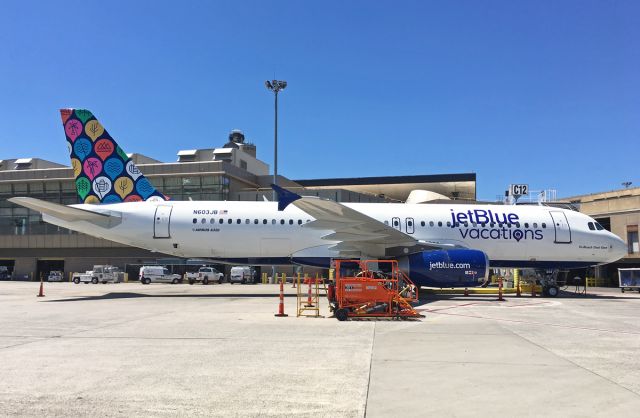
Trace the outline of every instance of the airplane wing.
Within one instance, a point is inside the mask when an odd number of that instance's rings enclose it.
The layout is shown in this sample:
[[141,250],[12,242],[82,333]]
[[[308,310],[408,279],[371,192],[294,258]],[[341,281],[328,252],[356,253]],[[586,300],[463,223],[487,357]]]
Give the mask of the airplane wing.
[[119,212],[109,211],[92,211],[70,206],[67,206],[30,197],[15,197],[7,200],[13,203],[42,213],[68,222],[79,221],[87,221],[97,223],[113,223],[114,218],[120,221],[121,216]]
[[455,247],[454,245],[419,240],[356,210],[334,201],[312,196],[301,196],[276,185],[271,185],[278,195],[278,210],[283,211],[290,203],[316,219],[302,226],[304,227],[325,230],[330,230],[334,232],[322,237],[322,239],[340,242],[330,248],[339,251],[344,256],[351,256],[362,255],[384,257],[404,255],[416,252]]

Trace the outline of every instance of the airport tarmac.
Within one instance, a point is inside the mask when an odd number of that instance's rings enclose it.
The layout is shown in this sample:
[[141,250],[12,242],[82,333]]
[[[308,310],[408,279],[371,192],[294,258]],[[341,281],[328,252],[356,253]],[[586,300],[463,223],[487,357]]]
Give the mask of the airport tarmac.
[[[0,282],[0,416],[306,416],[310,417],[467,416],[637,416],[640,406],[640,295],[612,289],[591,289],[588,297],[570,294],[554,299],[509,296],[505,302],[497,302],[495,296],[454,297],[426,295],[420,307],[426,318],[416,321],[371,320],[340,322],[332,318],[295,318],[295,290],[286,285],[285,311],[291,316],[277,319],[277,287],[273,285],[176,285],[127,283],[100,285],[45,283],[45,298],[36,298],[38,283]],[[322,314],[329,315],[323,299]]]

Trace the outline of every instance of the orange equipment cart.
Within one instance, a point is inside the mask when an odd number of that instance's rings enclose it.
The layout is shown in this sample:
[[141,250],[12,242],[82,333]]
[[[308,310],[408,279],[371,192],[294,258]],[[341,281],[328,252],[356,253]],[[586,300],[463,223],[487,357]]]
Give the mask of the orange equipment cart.
[[419,313],[412,308],[411,303],[418,301],[418,288],[411,281],[399,268],[396,260],[335,260],[335,291],[331,290],[328,292],[329,302],[336,318],[341,321],[346,320],[351,317],[390,317],[397,318],[422,317]]

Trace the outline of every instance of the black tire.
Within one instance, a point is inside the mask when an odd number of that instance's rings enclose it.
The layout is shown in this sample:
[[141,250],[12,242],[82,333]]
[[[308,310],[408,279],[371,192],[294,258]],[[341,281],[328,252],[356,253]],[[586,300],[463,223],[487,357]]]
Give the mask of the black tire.
[[149,285],[151,283],[151,279],[149,278],[145,278],[144,283],[144,284]]
[[193,285],[194,284],[194,280],[190,279],[188,281],[189,285]]
[[339,308],[341,309],[337,309],[334,313],[335,317],[340,321],[346,321],[348,318],[348,310],[344,308]]
[[73,281],[75,284],[79,284],[80,283],[80,279],[77,277],[73,279]]
[[218,280],[218,284],[222,284],[224,280],[223,276],[220,276]]
[[97,277],[93,277],[91,281],[92,284],[96,284],[98,283],[98,279]]
[[246,280],[247,279],[243,278],[241,283],[244,284],[246,284]]
[[559,293],[559,290],[557,286],[551,286],[546,289],[546,296],[551,297],[557,297]]
[[178,284],[179,280],[176,278],[175,278],[172,280],[172,284]]
[[205,276],[202,281],[203,286],[204,285],[208,285],[209,281],[208,277]]
[[102,284],[107,284],[107,281],[102,281]]

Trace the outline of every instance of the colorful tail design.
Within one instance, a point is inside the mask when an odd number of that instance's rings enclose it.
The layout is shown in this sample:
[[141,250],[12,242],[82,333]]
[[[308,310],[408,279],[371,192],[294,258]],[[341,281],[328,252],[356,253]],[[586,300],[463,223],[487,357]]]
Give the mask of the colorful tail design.
[[70,153],[77,191],[81,202],[86,203],[107,203],[128,202],[146,200],[169,200],[166,196],[156,190],[153,186],[142,174],[131,160],[108,133],[90,111],[79,109],[61,109],[61,114]]

